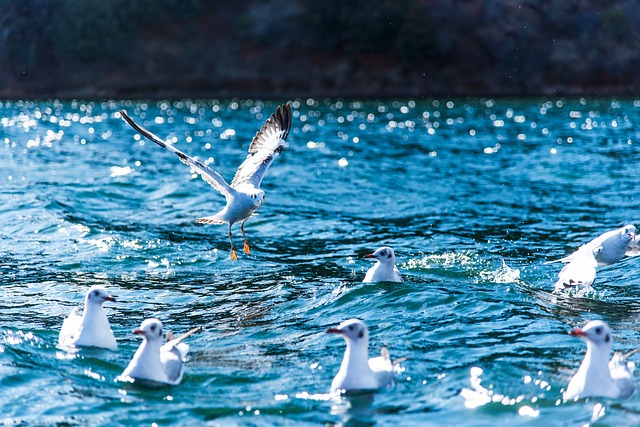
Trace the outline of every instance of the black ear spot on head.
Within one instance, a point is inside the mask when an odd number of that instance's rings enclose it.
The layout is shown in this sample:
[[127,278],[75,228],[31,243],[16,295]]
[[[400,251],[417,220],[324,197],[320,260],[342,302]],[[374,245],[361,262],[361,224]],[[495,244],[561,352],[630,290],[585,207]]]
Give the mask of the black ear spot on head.
[[359,338],[363,338],[364,334],[364,331],[360,331],[358,335]]
[[389,253],[388,258],[391,259],[392,257],[391,253],[390,255]]
[[610,335],[608,334],[606,334],[605,338],[605,342],[608,343],[610,342]]

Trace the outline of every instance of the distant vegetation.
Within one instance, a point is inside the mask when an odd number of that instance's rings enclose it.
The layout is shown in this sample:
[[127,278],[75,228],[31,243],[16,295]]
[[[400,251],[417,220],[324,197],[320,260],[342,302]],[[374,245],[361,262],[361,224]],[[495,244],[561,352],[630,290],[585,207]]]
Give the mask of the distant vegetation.
[[21,67],[29,68],[43,65],[44,60],[66,60],[79,62],[124,57],[128,43],[140,28],[162,25],[168,22],[187,22],[201,6],[202,0],[15,0],[0,0],[0,10],[2,26],[3,58],[13,64],[17,71],[22,71]]
[[337,1],[329,3],[311,0],[305,3],[305,12],[300,16],[300,20],[307,33],[307,37],[312,47],[332,51],[341,50],[347,52],[370,52],[393,53],[404,59],[425,59],[437,56],[438,50],[436,39],[436,30],[425,8],[419,6],[418,2],[410,0],[381,0],[374,3],[368,0]]
[[215,0],[0,0],[0,97],[81,96],[339,96],[477,95],[488,94],[531,95],[549,93],[603,93],[634,94],[640,86],[640,48],[640,2],[634,0],[603,2],[593,0],[539,1],[351,0],[247,0],[240,2]]

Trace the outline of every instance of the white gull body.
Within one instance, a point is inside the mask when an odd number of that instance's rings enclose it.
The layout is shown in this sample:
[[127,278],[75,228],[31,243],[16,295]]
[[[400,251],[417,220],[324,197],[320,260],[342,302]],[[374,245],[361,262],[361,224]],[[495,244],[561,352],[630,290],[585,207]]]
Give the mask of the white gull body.
[[592,396],[622,399],[632,396],[635,391],[635,384],[633,378],[634,363],[626,361],[627,357],[635,351],[630,352],[626,356],[616,352],[610,362],[609,357],[613,340],[610,329],[607,324],[598,320],[587,322],[583,328],[572,330],[570,334],[584,339],[587,344],[587,352],[578,371],[571,379],[563,396],[564,401],[584,398]]
[[108,301],[115,302],[115,298],[109,294],[104,287],[97,285],[92,287],[86,292],[84,310],[80,316],[78,307],[74,308],[69,315],[64,321],[59,336],[59,345],[66,347],[96,347],[117,350],[117,344],[105,312],[103,308],[103,302]]
[[331,386],[331,391],[351,391],[374,390],[390,386],[393,382],[393,376],[394,368],[388,352],[384,347],[381,356],[369,359],[368,354],[368,348],[369,334],[366,325],[358,319],[351,319],[341,323],[338,327],[327,329],[326,333],[340,334],[346,341],[346,350],[339,371],[333,380]]
[[636,232],[636,227],[632,225],[627,225],[619,229],[610,231],[603,234],[583,245],[576,251],[566,257],[550,262],[556,262],[569,263],[575,258],[581,256],[581,251],[591,252],[601,246],[601,249],[596,257],[598,266],[604,266],[613,264],[618,262],[625,256],[632,256],[637,255],[633,248],[633,244]]
[[396,259],[395,254],[393,249],[385,246],[378,249],[373,253],[363,256],[366,258],[376,259],[377,261],[375,265],[368,270],[362,283],[384,282],[382,281],[393,282],[402,282],[403,280],[398,270],[395,266]]
[[599,246],[592,251],[584,250],[575,253],[571,261],[563,267],[558,276],[558,280],[555,285],[555,291],[581,286],[586,287],[591,286],[595,280],[597,263],[596,259],[603,247]]
[[201,329],[195,328],[176,339],[168,339],[167,343],[163,344],[163,329],[161,320],[151,318],[143,321],[139,329],[133,330],[134,334],[143,335],[143,340],[121,377],[125,379],[142,380],[158,383],[176,385],[180,383],[185,369],[184,362],[190,347],[182,341]]
[[237,260],[237,256],[233,242],[231,228],[235,223],[240,222],[244,243],[243,249],[246,254],[250,254],[250,247],[244,231],[244,224],[262,204],[265,198],[265,192],[259,188],[269,167],[285,146],[285,142],[291,126],[291,107],[289,103],[279,106],[253,138],[248,150],[248,155],[244,162],[238,168],[232,182],[228,184],[220,174],[203,163],[187,155],[136,123],[129,117],[125,111],[119,111],[125,121],[143,136],[177,155],[181,161],[195,170],[204,180],[225,197],[227,205],[215,215],[197,219],[197,223],[218,224],[228,224],[228,234],[231,245],[231,260]]

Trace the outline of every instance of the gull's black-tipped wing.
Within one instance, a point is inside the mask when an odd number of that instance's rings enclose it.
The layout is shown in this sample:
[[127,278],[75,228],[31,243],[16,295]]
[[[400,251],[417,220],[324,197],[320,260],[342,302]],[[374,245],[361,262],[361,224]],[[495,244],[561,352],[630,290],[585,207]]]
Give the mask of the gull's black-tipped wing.
[[243,183],[250,183],[258,189],[270,165],[283,149],[291,126],[291,106],[287,103],[277,108],[275,113],[270,116],[262,127],[255,135],[248,150],[249,154],[245,160],[238,169],[230,186],[234,188]]
[[215,189],[222,194],[227,196],[233,191],[229,185],[220,174],[203,163],[185,154],[171,145],[166,143],[160,138],[135,122],[123,109],[120,113],[125,121],[138,132],[143,136],[164,148],[176,154],[182,162],[189,166],[194,168],[197,173],[208,183]]

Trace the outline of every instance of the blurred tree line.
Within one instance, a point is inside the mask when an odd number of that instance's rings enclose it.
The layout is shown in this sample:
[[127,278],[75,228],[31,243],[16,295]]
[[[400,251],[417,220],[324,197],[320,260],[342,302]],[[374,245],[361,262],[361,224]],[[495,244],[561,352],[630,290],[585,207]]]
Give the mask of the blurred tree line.
[[203,0],[18,0],[0,0],[0,26],[2,30],[2,60],[14,66],[16,71],[26,68],[44,65],[53,59],[83,62],[122,57],[127,48],[130,39],[140,27],[161,25],[174,20],[185,22],[196,13]]
[[207,94],[265,92],[316,95],[355,94],[365,96],[431,93],[464,94],[504,93],[518,95],[561,91],[590,92],[601,90],[631,92],[640,87],[640,77],[636,71],[640,63],[640,2],[636,0],[475,0],[248,0],[237,2],[218,0],[0,0],[0,96],[47,96],[61,93],[136,94],[180,93],[180,86]]
[[[115,60],[124,58],[131,39],[142,29],[161,31],[164,24],[188,26],[200,12],[222,7],[224,1],[194,0],[0,0],[0,20],[2,31],[2,59],[12,65],[16,71],[42,65],[50,60],[83,62],[101,60]],[[428,25],[428,16],[419,9],[413,0],[383,0],[373,3],[367,0],[341,0],[326,2],[304,0],[293,7],[300,11],[296,19],[299,25],[289,26],[297,31],[282,35],[280,41],[289,44],[299,42],[325,50],[343,49],[350,52],[396,52],[404,58],[429,57],[437,52],[434,34]],[[234,32],[227,36],[252,39],[253,21],[264,17],[241,16]],[[257,1],[244,1],[244,7],[250,4]]]

